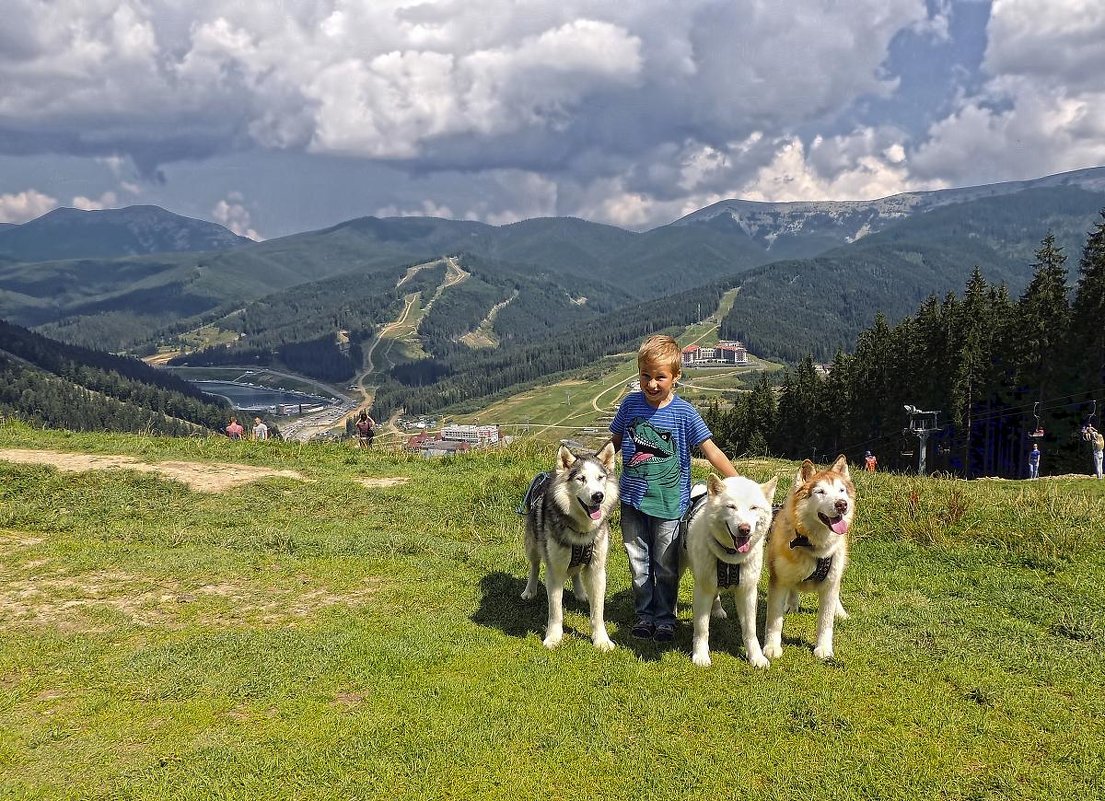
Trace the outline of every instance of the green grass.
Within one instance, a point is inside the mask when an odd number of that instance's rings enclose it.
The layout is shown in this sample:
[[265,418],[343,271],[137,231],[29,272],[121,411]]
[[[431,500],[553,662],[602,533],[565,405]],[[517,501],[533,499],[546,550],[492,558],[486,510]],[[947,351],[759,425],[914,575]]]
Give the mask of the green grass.
[[[0,461],[0,798],[28,799],[672,798],[1023,799],[1094,798],[1105,788],[1105,597],[1100,593],[1105,486],[1095,481],[969,482],[857,473],[859,512],[843,597],[852,619],[838,623],[834,662],[813,659],[813,598],[785,622],[783,656],[761,673],[744,662],[734,620],[713,625],[711,669],[696,669],[689,660],[689,579],[681,586],[681,633],[671,649],[629,639],[632,610],[625,554],[612,549],[607,619],[617,650],[601,655],[589,644],[585,606],[568,602],[566,643],[551,653],[540,645],[546,603],[523,601],[522,525],[513,510],[530,477],[553,461],[550,447],[525,441],[505,450],[433,462],[350,447],[47,432],[0,422],[0,447],[125,454],[147,461],[198,461],[296,469],[307,481],[273,477],[224,493],[201,493],[149,474],[121,470],[75,473]],[[796,471],[793,463],[763,460],[737,464],[760,481],[778,472],[782,493]],[[406,483],[368,489],[361,478],[405,477]]]

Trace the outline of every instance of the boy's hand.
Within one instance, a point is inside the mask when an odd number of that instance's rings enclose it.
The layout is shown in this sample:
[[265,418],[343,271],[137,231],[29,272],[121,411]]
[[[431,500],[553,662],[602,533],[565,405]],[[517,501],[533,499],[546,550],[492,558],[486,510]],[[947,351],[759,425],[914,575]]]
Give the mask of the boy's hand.
[[699,444],[699,449],[703,455],[718,472],[724,477],[731,477],[739,475],[728,458],[716,445],[710,437]]

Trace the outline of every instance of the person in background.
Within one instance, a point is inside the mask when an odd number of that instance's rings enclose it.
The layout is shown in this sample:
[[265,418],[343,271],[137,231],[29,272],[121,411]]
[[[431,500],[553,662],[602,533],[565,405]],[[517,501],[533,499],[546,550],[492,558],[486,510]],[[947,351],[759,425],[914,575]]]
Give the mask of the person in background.
[[864,460],[865,470],[868,472],[876,472],[877,466],[877,459],[869,449],[865,454]]
[[269,431],[268,426],[264,423],[260,417],[255,417],[252,432],[253,440],[267,440],[269,436]]
[[1030,479],[1034,479],[1038,478],[1041,455],[1038,444],[1034,443],[1028,457],[1029,477]]
[[355,425],[359,447],[371,447],[374,436],[374,430],[377,422],[366,413],[368,412],[362,409]]
[[1105,438],[1101,433],[1096,430],[1092,424],[1087,423],[1082,430],[1082,436],[1084,440],[1091,443],[1093,457],[1094,471],[1097,479],[1102,479],[1103,475],[1103,452],[1105,452]]
[[232,416],[229,424],[226,428],[225,431],[228,437],[233,440],[239,440],[243,439],[244,429],[237,421],[236,417]]

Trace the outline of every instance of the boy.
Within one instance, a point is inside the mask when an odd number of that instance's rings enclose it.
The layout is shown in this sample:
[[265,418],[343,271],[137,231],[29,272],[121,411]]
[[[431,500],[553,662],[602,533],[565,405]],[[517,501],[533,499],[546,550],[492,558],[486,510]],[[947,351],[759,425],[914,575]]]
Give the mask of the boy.
[[622,402],[610,426],[614,446],[622,451],[623,467],[620,481],[622,534],[632,573],[636,621],[631,633],[635,637],[669,643],[675,636],[679,557],[677,537],[680,519],[688,507],[691,483],[691,449],[696,447],[723,477],[738,475],[728,458],[713,442],[711,433],[693,405],[675,395],[674,386],[681,374],[681,350],[672,336],[654,335],[645,339],[638,351],[640,391],[629,394]]

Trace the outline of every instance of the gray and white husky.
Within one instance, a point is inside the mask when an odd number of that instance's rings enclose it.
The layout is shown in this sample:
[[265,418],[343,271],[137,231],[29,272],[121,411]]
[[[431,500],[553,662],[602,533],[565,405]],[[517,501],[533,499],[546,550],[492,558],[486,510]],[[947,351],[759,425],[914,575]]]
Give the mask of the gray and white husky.
[[[577,456],[563,445],[558,450],[556,468],[542,484],[535,482],[527,496],[525,535],[525,551],[531,565],[526,587],[521,596],[525,601],[537,598],[540,566],[545,563],[545,583],[548,602],[548,620],[543,644],[550,649],[556,647],[563,638],[563,593],[566,580],[572,577],[576,596],[589,601],[592,643],[600,650],[609,651],[615,647],[607,634],[603,617],[606,582],[606,562],[609,545],[609,514],[618,502],[618,484],[615,475],[615,448],[609,442],[593,456]],[[581,594],[580,583],[587,594]]]
[[692,662],[699,667],[710,667],[709,642],[710,617],[726,618],[718,593],[732,593],[740,624],[747,659],[754,667],[765,668],[771,664],[763,654],[757,635],[757,611],[758,585],[762,570],[764,545],[772,521],[772,500],[777,482],[775,477],[762,485],[741,475],[722,479],[710,473],[706,486],[706,501],[691,515],[681,559],[682,569],[689,568],[694,576]]

